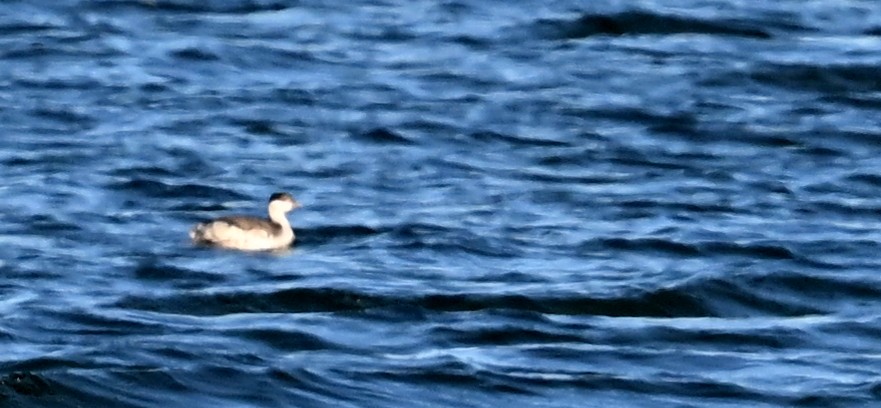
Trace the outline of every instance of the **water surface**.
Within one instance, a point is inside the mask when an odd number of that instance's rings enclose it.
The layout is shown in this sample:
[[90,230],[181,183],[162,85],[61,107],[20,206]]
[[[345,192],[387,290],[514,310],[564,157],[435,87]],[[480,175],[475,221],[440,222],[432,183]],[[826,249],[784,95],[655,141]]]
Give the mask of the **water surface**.
[[[617,2],[529,1],[504,5],[474,0],[418,2],[364,0],[333,7],[314,1],[65,1],[37,5],[15,1],[0,6],[0,323],[0,405],[15,407],[369,407],[584,407],[871,407],[881,396],[881,280],[876,256],[881,248],[881,129],[877,120],[881,99],[881,15],[874,2],[730,1]],[[194,222],[224,214],[262,214],[273,191],[291,191],[305,207],[291,214],[299,242],[285,253],[251,254],[192,247],[186,233]]]

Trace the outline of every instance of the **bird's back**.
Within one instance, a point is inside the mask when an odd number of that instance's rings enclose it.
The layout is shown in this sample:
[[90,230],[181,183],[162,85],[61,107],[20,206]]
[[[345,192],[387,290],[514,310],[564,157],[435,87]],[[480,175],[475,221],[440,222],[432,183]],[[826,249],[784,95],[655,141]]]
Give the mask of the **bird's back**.
[[195,243],[247,250],[265,250],[286,247],[293,241],[293,231],[268,219],[248,216],[227,216],[203,223],[196,224],[190,232],[190,236]]

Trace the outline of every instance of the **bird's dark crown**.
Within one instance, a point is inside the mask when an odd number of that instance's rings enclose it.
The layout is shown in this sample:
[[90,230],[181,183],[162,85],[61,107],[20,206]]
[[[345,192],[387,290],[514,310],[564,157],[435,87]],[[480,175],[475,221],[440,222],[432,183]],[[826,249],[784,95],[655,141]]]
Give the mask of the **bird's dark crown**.
[[277,192],[272,194],[269,200],[269,202],[278,201],[276,200],[283,201],[294,202],[294,198],[288,193],[282,192]]

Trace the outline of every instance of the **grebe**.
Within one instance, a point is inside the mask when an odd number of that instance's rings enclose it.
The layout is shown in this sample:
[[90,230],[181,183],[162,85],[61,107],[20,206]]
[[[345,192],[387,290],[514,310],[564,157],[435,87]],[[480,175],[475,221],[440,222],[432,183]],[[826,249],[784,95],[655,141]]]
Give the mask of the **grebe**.
[[195,225],[190,231],[190,236],[196,244],[250,251],[260,251],[286,248],[290,246],[295,239],[295,235],[285,214],[301,206],[289,193],[275,193],[270,196],[268,207],[268,219],[248,216],[228,216]]

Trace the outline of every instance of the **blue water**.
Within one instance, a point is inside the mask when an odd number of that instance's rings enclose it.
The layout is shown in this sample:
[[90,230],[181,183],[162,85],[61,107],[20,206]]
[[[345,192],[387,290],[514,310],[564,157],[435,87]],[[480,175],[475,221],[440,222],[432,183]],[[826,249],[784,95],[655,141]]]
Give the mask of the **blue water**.
[[[67,0],[48,2],[3,2],[0,14],[0,407],[875,407],[881,399],[881,39],[881,10],[874,1],[525,1],[508,4],[474,0],[425,2],[365,0],[332,5],[316,1]],[[288,190],[305,206],[289,215],[299,238],[291,251],[251,254],[191,246],[186,231],[197,221],[228,214],[263,215],[269,194]]]

